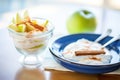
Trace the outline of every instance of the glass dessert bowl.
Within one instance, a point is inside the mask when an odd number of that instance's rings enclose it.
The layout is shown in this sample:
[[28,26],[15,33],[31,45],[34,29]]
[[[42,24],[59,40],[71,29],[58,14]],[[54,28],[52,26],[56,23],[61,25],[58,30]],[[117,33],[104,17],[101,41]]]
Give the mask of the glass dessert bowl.
[[[13,41],[18,52],[19,52],[24,55],[23,56],[21,62],[24,66],[35,67],[37,67],[41,65],[40,58],[39,60],[38,54],[40,54],[44,52],[49,42],[49,40],[52,36],[54,28],[52,24],[47,20],[42,18],[35,17],[31,18],[27,15],[28,16],[24,15],[24,17],[25,18],[19,19],[20,17],[17,13],[16,15],[16,21],[15,20],[9,25],[8,30],[10,35],[13,39]],[[27,14],[25,12],[24,14]],[[17,20],[21,20],[19,21],[17,21]]]

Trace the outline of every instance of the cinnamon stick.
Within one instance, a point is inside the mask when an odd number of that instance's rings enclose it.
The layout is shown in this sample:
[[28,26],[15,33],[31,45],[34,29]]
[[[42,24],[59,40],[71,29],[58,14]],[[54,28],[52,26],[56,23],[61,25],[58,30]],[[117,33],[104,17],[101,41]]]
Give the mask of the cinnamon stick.
[[77,56],[86,55],[96,55],[101,54],[105,54],[105,51],[103,50],[88,50],[84,51],[85,50],[81,51],[75,51],[75,55]]

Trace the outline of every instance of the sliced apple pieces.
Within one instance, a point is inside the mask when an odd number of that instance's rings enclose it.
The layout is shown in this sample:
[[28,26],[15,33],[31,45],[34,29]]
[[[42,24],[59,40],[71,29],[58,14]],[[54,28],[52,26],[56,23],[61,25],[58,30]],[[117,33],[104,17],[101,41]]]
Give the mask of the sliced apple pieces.
[[17,13],[16,16],[16,24],[18,24],[22,22],[21,16]]
[[18,32],[18,29],[16,25],[14,24],[10,24],[8,27],[17,32]]
[[23,33],[24,32],[28,33],[29,32],[34,31],[32,32],[37,31],[43,32],[47,30],[46,27],[48,23],[48,21],[47,19],[44,23],[40,24],[36,21],[38,20],[30,19],[28,12],[29,11],[25,11],[23,15],[23,17],[21,17],[21,16],[18,12],[15,17],[15,18],[12,19],[12,25],[11,23],[8,27],[17,32]]
[[39,45],[29,48],[30,49],[34,49],[39,48],[45,45],[43,44],[39,44]]
[[27,21],[26,25],[27,31],[28,32],[35,30],[34,26],[33,26],[29,23]]
[[25,32],[26,30],[26,25],[25,24],[21,24],[17,26],[18,30],[18,32]]
[[12,23],[15,24],[16,24],[15,18],[12,18]]
[[26,23],[26,21],[31,21],[27,10],[26,10],[23,15],[23,19]]
[[46,27],[48,23],[48,20],[47,20],[41,25],[44,27]]

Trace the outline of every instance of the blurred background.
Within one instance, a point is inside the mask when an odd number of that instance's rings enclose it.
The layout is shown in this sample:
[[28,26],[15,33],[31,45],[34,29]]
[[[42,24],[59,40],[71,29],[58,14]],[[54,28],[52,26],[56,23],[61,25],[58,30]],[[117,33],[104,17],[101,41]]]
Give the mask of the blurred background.
[[80,4],[78,5],[83,4],[81,5],[85,4],[84,5],[99,6],[102,6],[103,2],[103,0],[0,0],[0,13],[3,14],[3,13],[17,10],[24,9],[24,8],[37,6],[43,4],[54,4],[52,5],[57,4]]
[[104,29],[112,28],[113,32],[112,35],[118,33],[119,33],[118,27],[120,30],[119,20],[120,22],[120,0],[0,0],[0,27],[6,27],[7,25],[7,24],[12,16],[16,14],[14,13],[22,10],[27,9],[28,9],[30,13],[30,15],[33,15],[43,17],[48,19],[52,21],[52,22],[56,28],[55,32],[62,33],[67,33],[66,28],[66,21],[70,15],[76,11],[79,11],[81,9],[85,9],[90,11],[94,13],[96,17],[97,21],[97,28],[95,32],[98,33],[102,33]]

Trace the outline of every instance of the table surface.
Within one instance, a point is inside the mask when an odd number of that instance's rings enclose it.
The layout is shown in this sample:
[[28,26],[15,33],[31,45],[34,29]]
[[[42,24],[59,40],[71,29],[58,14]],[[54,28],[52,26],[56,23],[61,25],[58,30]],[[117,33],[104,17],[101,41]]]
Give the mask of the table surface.
[[[117,79],[115,80],[120,80],[120,75],[110,74],[98,74],[100,75],[93,74],[95,75],[79,73],[75,72],[60,71],[54,70],[44,70],[43,68],[33,69],[32,70],[30,69],[23,68],[18,61],[18,59],[20,56],[20,55],[16,50],[10,37],[9,36],[8,31],[4,28],[2,29],[0,29],[0,80],[112,80]],[[30,12],[34,11],[33,12],[32,14],[47,17],[53,21],[51,22],[55,22],[55,27],[57,28],[55,32],[60,33],[62,32],[60,30],[64,31],[61,33],[66,33],[65,28],[65,21],[68,16],[65,16],[71,13],[72,13],[72,9],[76,10],[78,9],[77,7],[79,6],[74,7],[64,8],[64,11],[66,11],[66,13],[61,13],[61,12],[63,8],[64,7],[60,8],[60,6],[57,8],[56,8],[52,6],[41,6],[41,8],[39,7],[34,10],[30,10],[32,11]],[[46,12],[46,9],[51,9],[52,7],[53,12],[51,12],[48,14],[43,14],[46,13],[49,11]],[[39,9],[42,10],[40,14],[34,12]],[[4,18],[8,18],[6,17],[11,16],[11,14],[9,15],[5,15]],[[58,12],[59,13],[64,16],[57,16]],[[93,8],[91,8],[89,9],[94,11]],[[100,15],[101,13],[99,12],[95,12],[98,13]],[[98,16],[99,18],[101,17],[99,16]],[[98,32],[100,32],[99,29]],[[44,11],[43,9],[44,7]],[[61,25],[58,25],[59,24]]]

